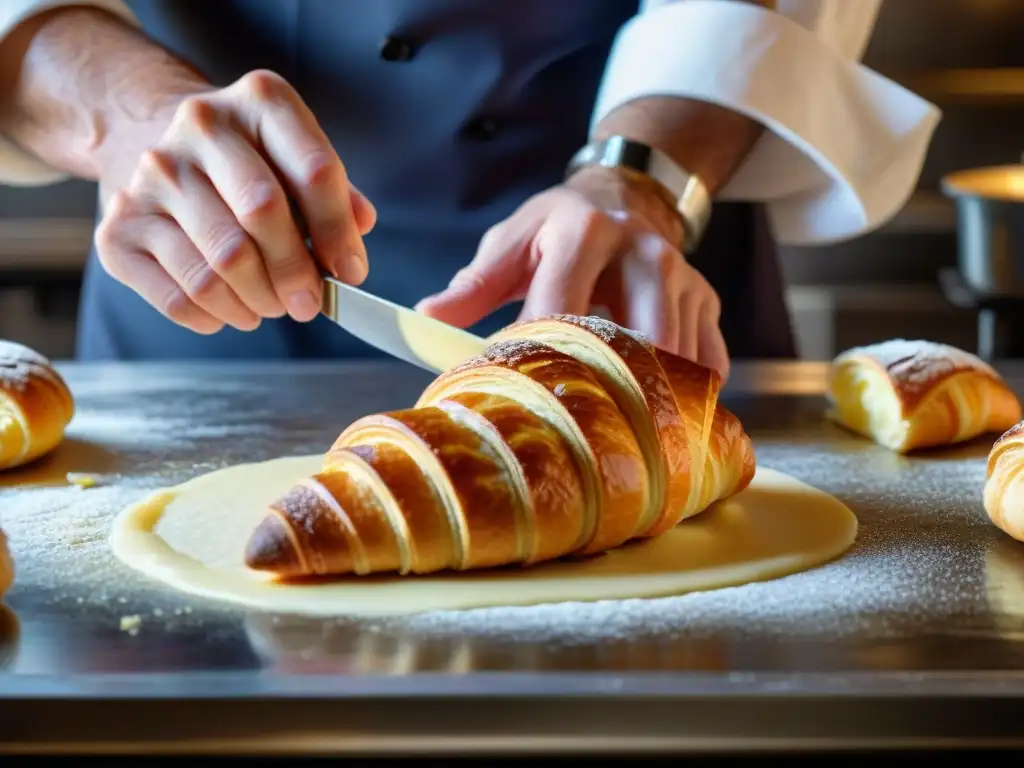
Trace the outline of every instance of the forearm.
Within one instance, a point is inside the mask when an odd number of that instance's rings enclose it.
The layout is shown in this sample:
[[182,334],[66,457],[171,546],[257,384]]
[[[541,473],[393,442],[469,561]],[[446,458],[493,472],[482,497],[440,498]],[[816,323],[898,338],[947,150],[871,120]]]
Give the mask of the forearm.
[[100,10],[73,7],[59,9],[28,19],[3,40],[0,50],[0,133],[53,167],[83,178],[97,179],[125,147],[126,136],[159,124],[161,114],[172,109],[181,97],[207,86],[203,77],[115,16]]
[[[940,112],[933,105],[859,64],[874,27],[881,0],[790,0],[774,9],[770,3],[715,0],[641,0],[641,12],[623,27],[614,44],[595,106],[592,127],[599,133],[621,132],[658,145],[689,169],[706,176],[718,199],[764,203],[777,241],[791,245],[832,242],[868,232],[893,216],[913,191]],[[673,101],[705,106],[673,107]],[[649,110],[635,108],[640,102],[652,105]]]
[[[698,175],[713,195],[725,185],[749,154],[765,129],[761,124],[739,113],[711,103],[680,97],[650,96],[624,104],[610,113],[595,126],[595,137],[602,138],[612,135],[621,135],[660,149],[689,171]],[[777,0],[740,0],[748,4],[775,10]]]

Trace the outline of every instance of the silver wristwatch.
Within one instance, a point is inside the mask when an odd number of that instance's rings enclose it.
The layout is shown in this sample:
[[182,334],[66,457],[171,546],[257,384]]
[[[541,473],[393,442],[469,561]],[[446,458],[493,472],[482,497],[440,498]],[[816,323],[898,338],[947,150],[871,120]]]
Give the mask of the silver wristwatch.
[[686,234],[683,251],[688,254],[696,250],[707,228],[712,208],[710,195],[702,180],[695,174],[689,173],[658,149],[618,136],[613,136],[606,139],[591,142],[576,153],[567,167],[566,179],[581,169],[595,165],[610,168],[619,168],[646,176],[663,187],[676,202],[676,208],[682,219]]

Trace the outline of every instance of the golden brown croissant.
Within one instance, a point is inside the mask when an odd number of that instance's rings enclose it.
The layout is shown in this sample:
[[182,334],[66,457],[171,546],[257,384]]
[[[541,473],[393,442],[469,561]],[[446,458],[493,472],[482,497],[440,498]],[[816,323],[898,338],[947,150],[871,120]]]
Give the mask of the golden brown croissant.
[[831,366],[828,387],[831,417],[841,425],[895,452],[908,453],[916,449],[952,445],[986,433],[1003,431],[1022,419],[1021,402],[996,371],[976,356],[951,346],[928,341],[894,340],[849,350],[836,357]]
[[25,346],[7,341],[0,341],[0,470],[16,467],[30,462],[52,451],[63,441],[65,428],[74,415],[74,405],[71,393],[62,378],[46,358]]
[[246,564],[282,577],[391,572],[418,574],[542,562],[569,555],[596,554],[636,538],[656,536],[715,502],[740,491],[751,481],[755,467],[752,444],[734,415],[716,407],[721,378],[713,371],[665,353],[614,324],[594,319],[560,316],[514,325],[500,334],[482,354],[447,371],[430,383],[413,408],[362,418],[346,428],[329,451],[319,474],[302,482],[276,501],[247,544]]
[[720,404],[716,408],[705,462],[700,494],[696,509],[702,511],[718,500],[728,495],[734,495],[747,487],[753,479],[756,471],[756,461],[752,442],[745,433],[739,418]]
[[996,526],[1015,539],[1024,541],[1024,422],[1020,422],[1005,432],[994,444],[988,456],[986,478],[983,491],[984,507],[989,517]]

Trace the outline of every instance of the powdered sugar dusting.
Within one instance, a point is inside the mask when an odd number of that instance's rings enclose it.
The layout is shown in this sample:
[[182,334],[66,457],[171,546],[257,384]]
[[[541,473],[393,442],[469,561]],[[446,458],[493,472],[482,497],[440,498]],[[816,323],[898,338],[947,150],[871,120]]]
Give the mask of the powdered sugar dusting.
[[995,445],[998,445],[1006,441],[1016,438],[1024,436],[1024,422],[1023,420],[1009,429],[996,440]]
[[905,413],[911,412],[937,386],[954,376],[973,373],[1005,386],[1001,376],[989,365],[971,353],[945,344],[921,340],[895,339],[875,344],[851,349],[837,356],[835,363],[839,364],[854,360],[867,358],[874,361],[885,369],[892,386],[898,395]]
[[648,348],[654,347],[654,343],[652,337],[645,333],[637,330],[627,328],[623,331],[635,340]]
[[469,361],[458,368],[471,368],[482,363],[487,363],[515,367],[525,361],[540,354],[551,355],[559,355],[553,349],[537,341],[526,339],[508,339],[491,344],[479,357]]
[[625,341],[632,341],[648,348],[652,346],[651,339],[645,334],[619,325],[613,321],[596,315],[588,315],[584,316],[563,314],[558,314],[535,321],[526,321],[514,324],[508,328],[509,332],[514,333],[515,329],[528,326],[532,323],[548,320],[572,324],[590,333],[605,343],[610,345],[617,341],[622,348],[620,352],[625,356],[629,354],[630,345],[621,343]]
[[955,371],[972,370],[998,376],[994,369],[978,357],[964,350],[945,344],[924,340],[893,339],[847,350],[839,358],[867,356],[872,358],[888,370],[893,377],[912,382],[924,379],[931,380],[943,377]]
[[606,343],[611,343],[623,332],[622,328],[609,320],[596,316],[556,315],[553,319],[571,323],[584,329],[596,336]]
[[762,465],[780,469],[804,468],[792,473],[814,478],[849,504],[858,515],[861,525],[855,548],[831,564],[776,580],[671,598],[519,608],[494,608],[462,613],[437,613],[383,623],[389,630],[418,634],[471,634],[523,643],[541,636],[561,642],[577,643],[656,636],[677,637],[725,636],[734,640],[762,637],[839,636],[854,634],[901,634],[946,618],[976,615],[985,610],[988,598],[983,563],[986,549],[999,541],[1001,535],[988,523],[979,504],[984,472],[983,451],[962,459],[921,461],[912,471],[898,471],[897,462],[867,447],[862,468],[850,470],[849,456],[810,453],[792,447],[758,445]]
[[21,392],[32,378],[40,378],[52,381],[56,379],[54,372],[48,359],[34,350],[12,341],[0,340],[0,388]]

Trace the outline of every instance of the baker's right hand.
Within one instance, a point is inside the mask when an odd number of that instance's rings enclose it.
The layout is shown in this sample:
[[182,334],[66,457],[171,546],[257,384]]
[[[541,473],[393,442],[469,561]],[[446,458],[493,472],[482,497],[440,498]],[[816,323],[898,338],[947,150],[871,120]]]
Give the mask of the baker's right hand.
[[289,315],[301,322],[312,320],[320,311],[322,286],[318,264],[305,245],[290,208],[290,196],[304,217],[316,257],[327,271],[350,284],[362,283],[369,268],[362,237],[374,226],[376,214],[371,203],[348,181],[347,171],[309,109],[288,82],[268,71],[253,71],[225,89],[205,88],[176,99],[163,124],[139,129],[149,135],[131,161],[113,166],[99,178],[105,191],[104,214],[96,234],[98,257],[104,268],[174,322],[203,334],[215,333],[226,325],[242,330],[254,330],[262,319]]

